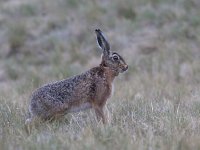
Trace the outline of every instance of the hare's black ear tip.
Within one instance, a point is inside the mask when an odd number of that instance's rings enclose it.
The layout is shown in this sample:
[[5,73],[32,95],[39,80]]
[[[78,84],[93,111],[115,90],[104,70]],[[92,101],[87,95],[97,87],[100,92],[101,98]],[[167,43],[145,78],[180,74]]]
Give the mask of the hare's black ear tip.
[[99,29],[95,29],[96,34],[97,33],[101,32],[101,30]]

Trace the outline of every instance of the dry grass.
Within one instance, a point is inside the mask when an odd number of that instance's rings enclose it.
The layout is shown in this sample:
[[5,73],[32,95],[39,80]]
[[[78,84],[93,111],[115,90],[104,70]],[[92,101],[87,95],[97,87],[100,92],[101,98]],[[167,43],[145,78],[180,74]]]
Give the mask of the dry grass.
[[[1,149],[83,149],[135,149],[184,150],[191,149],[196,150],[200,149],[200,64],[200,18],[200,4],[198,0],[148,0],[103,1],[93,0],[89,1],[67,0],[37,0],[33,1],[25,0],[17,0],[13,1],[0,1],[0,113],[0,145]],[[100,60],[100,52],[96,45],[94,30],[97,26],[104,31],[111,43],[113,49],[123,55],[130,67],[127,73],[118,77],[115,82],[115,91],[113,96],[108,102],[106,111],[109,116],[109,125],[103,125],[97,122],[92,110],[68,115],[62,120],[51,123],[46,123],[33,130],[31,135],[27,135],[24,129],[24,122],[27,116],[28,102],[29,97],[33,90],[45,83],[65,78],[84,71],[98,64]]]

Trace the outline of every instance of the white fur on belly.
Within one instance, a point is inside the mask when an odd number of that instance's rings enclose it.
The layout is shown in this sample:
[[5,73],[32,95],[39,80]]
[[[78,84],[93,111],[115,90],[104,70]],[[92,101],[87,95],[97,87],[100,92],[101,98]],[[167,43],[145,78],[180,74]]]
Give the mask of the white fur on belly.
[[73,106],[67,111],[70,112],[77,112],[88,109],[92,107],[91,103],[86,102],[86,103],[81,104],[78,106]]

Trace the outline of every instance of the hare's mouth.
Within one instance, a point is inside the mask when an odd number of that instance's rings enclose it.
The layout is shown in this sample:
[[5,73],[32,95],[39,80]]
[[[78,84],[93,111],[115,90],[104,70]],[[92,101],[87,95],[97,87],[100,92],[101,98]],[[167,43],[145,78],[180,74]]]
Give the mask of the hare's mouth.
[[124,67],[120,69],[121,74],[122,73],[128,70],[128,65],[125,65]]

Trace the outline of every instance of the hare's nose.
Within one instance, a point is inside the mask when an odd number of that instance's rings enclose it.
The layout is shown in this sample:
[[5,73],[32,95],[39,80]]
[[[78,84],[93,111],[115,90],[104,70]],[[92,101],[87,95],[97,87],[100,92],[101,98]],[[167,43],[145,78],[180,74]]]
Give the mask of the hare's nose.
[[127,71],[128,69],[128,65],[124,65],[123,71]]

